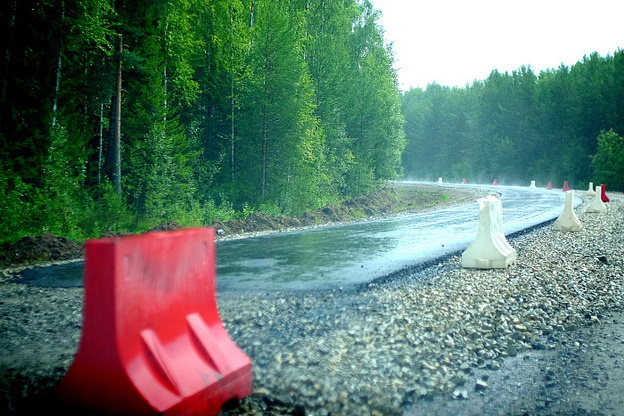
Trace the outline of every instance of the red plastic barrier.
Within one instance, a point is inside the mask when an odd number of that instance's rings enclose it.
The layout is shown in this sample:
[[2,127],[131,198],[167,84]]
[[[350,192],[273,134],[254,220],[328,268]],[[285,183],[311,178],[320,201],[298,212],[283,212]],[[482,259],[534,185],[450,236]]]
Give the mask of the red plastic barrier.
[[498,185],[498,183],[497,179],[494,179],[493,185]]
[[467,184],[467,182],[466,178],[463,178],[462,184]]
[[552,184],[552,183],[550,180],[546,189],[548,190],[552,190],[553,189]]
[[562,191],[566,192],[564,191],[569,191],[570,189],[568,185],[568,181],[564,181],[564,186],[562,190]]
[[601,184],[601,200],[604,202],[610,202],[610,199],[607,197],[605,189],[605,185],[603,184]]
[[251,393],[252,378],[251,361],[229,337],[218,315],[215,292],[215,257],[214,230],[199,228],[87,241],[85,248],[85,297],[82,336],[76,357],[68,373],[57,389],[61,399],[76,407],[114,414],[151,415],[216,415],[223,403],[233,398],[242,398]]

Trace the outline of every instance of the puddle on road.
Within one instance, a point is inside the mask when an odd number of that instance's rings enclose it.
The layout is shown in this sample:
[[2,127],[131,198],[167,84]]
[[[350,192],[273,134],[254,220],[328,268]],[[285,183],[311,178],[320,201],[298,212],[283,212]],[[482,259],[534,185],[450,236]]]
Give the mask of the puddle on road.
[[70,288],[83,286],[83,280],[84,260],[58,265],[23,270],[17,276],[12,279],[13,282],[26,283],[38,287],[51,287]]

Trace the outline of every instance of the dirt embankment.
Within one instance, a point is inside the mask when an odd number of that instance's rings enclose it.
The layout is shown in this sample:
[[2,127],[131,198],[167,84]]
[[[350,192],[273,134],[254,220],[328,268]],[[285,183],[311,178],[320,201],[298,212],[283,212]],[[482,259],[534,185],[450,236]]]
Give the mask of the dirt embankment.
[[[298,218],[281,216],[272,217],[260,212],[251,213],[245,220],[215,221],[210,226],[217,231],[219,237],[244,237],[266,232],[369,219],[407,212],[413,212],[436,208],[447,205],[474,201],[483,191],[468,188],[464,189],[426,185],[393,184],[369,195],[346,200],[340,205],[328,205],[318,210],[308,211]],[[79,258],[83,256],[83,244],[47,232],[39,236],[24,237],[15,243],[0,245],[0,266],[47,261],[55,261]],[[164,231],[182,228],[176,221],[156,225],[148,231]],[[113,237],[127,234],[107,232],[100,237]]]
[[310,227],[328,224],[364,220],[407,212],[412,212],[435,208],[454,203],[460,203],[476,200],[475,192],[480,192],[473,189],[459,189],[435,186],[394,184],[374,193],[346,200],[340,204],[329,204],[320,209],[306,212],[298,218],[281,216],[271,217],[263,213],[257,212],[252,213],[244,220],[231,220],[226,222],[214,221],[211,227],[223,231],[226,236],[303,227]]

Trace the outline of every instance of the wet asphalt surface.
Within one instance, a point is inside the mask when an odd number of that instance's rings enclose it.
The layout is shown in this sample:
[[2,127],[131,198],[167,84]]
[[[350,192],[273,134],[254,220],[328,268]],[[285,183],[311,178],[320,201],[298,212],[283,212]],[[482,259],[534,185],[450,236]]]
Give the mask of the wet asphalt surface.
[[[262,289],[283,290],[287,288],[306,289],[335,287],[368,282],[400,270],[465,249],[474,240],[478,228],[479,206],[475,203],[433,211],[410,214],[370,221],[314,229],[267,235],[249,239],[218,242],[217,247],[217,282],[219,290]],[[508,234],[545,222],[559,216],[562,210],[565,196],[562,192],[506,186],[479,186],[499,195],[503,203],[503,231]]]
[[[266,235],[250,238],[217,242],[217,287],[218,291],[241,290],[279,290],[333,288],[370,282],[401,270],[412,269],[418,265],[465,249],[474,239],[478,226],[479,206],[475,203],[433,211],[410,214],[368,221]],[[503,203],[503,230],[507,235],[553,219],[561,213],[564,201],[564,193],[524,187],[496,186],[475,186],[498,194]],[[43,268],[24,270],[20,275],[24,282],[41,287],[82,287],[83,261],[71,263]]]

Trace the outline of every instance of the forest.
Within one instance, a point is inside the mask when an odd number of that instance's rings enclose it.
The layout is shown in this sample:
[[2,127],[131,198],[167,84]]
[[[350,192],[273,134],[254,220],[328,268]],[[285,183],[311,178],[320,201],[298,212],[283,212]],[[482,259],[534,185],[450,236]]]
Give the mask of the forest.
[[399,92],[391,44],[385,43],[378,12],[369,0],[40,0],[6,0],[0,6],[0,244],[47,231],[79,241],[110,231],[140,232],[163,222],[175,221],[185,226],[209,225],[215,220],[241,219],[253,212],[292,216],[377,190],[387,181],[402,178],[451,182],[492,183],[527,185],[534,179],[541,188],[551,181],[555,187],[585,188],[590,181],[621,191],[624,186],[624,50],[603,57],[594,52],[573,65],[539,72],[524,66],[507,74],[493,70],[489,77],[457,89],[434,84]]
[[450,88],[431,83],[425,90],[414,87],[402,94],[402,111],[405,118],[405,131],[408,144],[403,155],[403,163],[406,178],[429,180],[436,180],[440,177],[449,182],[461,182],[464,177],[470,183],[492,183],[495,178],[500,184],[528,186],[533,179],[539,187],[544,187],[552,180],[553,187],[561,189],[566,180],[573,189],[587,189],[588,182],[605,183],[607,190],[622,192],[624,185],[624,50],[620,49],[605,57],[592,53],[570,67],[564,65],[535,74],[531,68],[522,67],[509,73],[492,72],[486,80],[478,80],[464,88]]
[[0,241],[12,241],[26,235],[48,231],[80,241],[107,231],[142,231],[160,222],[176,221],[185,226],[209,225],[214,219],[226,220],[258,210],[271,215],[292,215],[375,190],[386,181],[398,178],[401,171],[401,157],[405,144],[401,103],[391,47],[385,44],[377,10],[366,0],[39,0],[5,0],[0,7],[0,207]]

